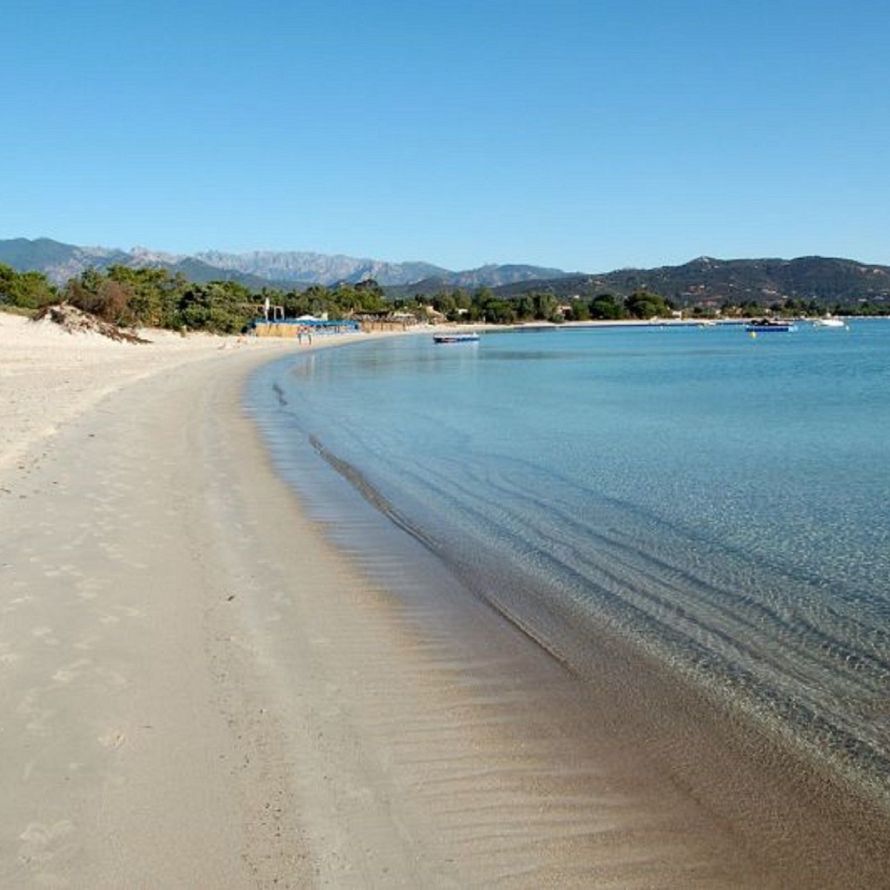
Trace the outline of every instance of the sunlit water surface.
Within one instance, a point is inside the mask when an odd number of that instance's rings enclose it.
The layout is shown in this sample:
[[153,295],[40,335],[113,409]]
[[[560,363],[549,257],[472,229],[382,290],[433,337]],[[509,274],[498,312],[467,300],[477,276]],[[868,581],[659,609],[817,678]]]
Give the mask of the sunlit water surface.
[[562,646],[556,614],[615,633],[697,686],[885,795],[890,757],[890,320],[854,321],[848,331],[802,327],[797,333],[748,337],[740,327],[541,330],[484,335],[480,344],[434,345],[430,336],[381,340],[299,356],[264,368],[251,382],[249,404],[275,434],[273,452],[333,467],[384,514],[415,535],[479,594],[486,597],[564,658],[583,668],[584,652]]

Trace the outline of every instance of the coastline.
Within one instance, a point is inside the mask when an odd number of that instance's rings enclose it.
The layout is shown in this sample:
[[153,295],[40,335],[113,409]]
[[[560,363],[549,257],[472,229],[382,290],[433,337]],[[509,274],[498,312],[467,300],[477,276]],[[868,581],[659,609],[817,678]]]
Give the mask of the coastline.
[[[668,776],[708,813],[716,829],[729,831],[743,847],[755,853],[763,867],[758,886],[878,886],[883,882],[883,862],[890,852],[886,837],[887,813],[879,789],[865,788],[830,769],[794,738],[734,708],[709,687],[699,688],[664,663],[608,632],[600,632],[578,619],[570,604],[558,595],[541,598],[521,574],[500,565],[491,586],[480,588],[453,566],[479,597],[490,603],[558,661],[569,663],[587,679],[572,695],[576,728],[585,723],[584,709],[599,716],[583,733],[590,742],[622,744],[652,759],[648,775],[654,786]],[[313,428],[274,422],[274,399],[262,399],[263,391],[278,391],[273,366],[266,368],[250,395],[265,402],[256,411],[280,473],[292,482],[333,541],[369,576],[388,589],[396,589],[408,573],[417,587],[425,577],[437,596],[466,596],[466,591],[450,594],[431,579],[439,559],[426,553],[423,533],[406,546],[413,529],[401,530],[402,520],[397,514],[390,524],[385,492],[376,492],[357,469],[310,443],[298,449],[295,443]],[[747,876],[736,871],[734,886],[740,886]],[[527,628],[522,618],[530,614],[537,617]],[[358,510],[366,516],[361,523],[351,518]],[[510,593],[505,599],[498,596],[498,584]],[[543,616],[539,604],[543,601],[551,604]],[[525,611],[516,609],[517,600],[526,602]],[[394,574],[389,564],[398,562],[401,568]],[[438,616],[430,624],[443,624]]]
[[7,793],[0,823],[0,879],[15,886],[274,886],[613,886],[787,887],[786,876],[765,867],[711,809],[696,802],[627,738],[620,714],[597,715],[585,686],[493,610],[456,589],[444,599],[391,566],[392,588],[372,583],[329,539],[279,476],[240,400],[247,374],[282,351],[252,348],[224,354],[214,354],[120,379],[119,398],[96,395],[37,448],[42,458],[5,479],[0,508],[5,528],[0,676],[4,713],[13,715],[0,735],[0,775]]

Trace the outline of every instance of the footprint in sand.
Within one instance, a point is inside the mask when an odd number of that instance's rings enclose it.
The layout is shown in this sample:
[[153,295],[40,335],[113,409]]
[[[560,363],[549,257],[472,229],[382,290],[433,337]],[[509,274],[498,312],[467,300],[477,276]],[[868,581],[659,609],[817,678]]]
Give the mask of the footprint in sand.
[[93,634],[88,636],[83,639],[78,641],[73,644],[73,648],[74,648],[80,651],[88,651],[94,648],[95,644],[101,640],[101,636]]
[[17,707],[15,712],[27,720],[25,727],[28,731],[40,735],[46,735],[50,732],[48,724],[56,712],[52,709],[41,707],[39,701],[44,692],[42,688],[33,688],[27,691]]
[[52,676],[53,682],[57,684],[66,685],[77,678],[84,668],[91,664],[90,659],[80,659],[68,665],[59,668]]
[[45,645],[55,646],[59,644],[59,640],[54,636],[52,628],[47,626],[39,626],[32,629],[31,632],[33,636],[41,640]]
[[95,673],[107,686],[120,689],[129,685],[129,681],[125,676],[110,668],[104,667],[96,667]]
[[98,738],[99,743],[104,747],[112,750],[120,748],[126,741],[126,735],[122,731],[114,730],[109,730]]
[[22,843],[18,851],[18,860],[34,871],[34,879],[40,886],[51,887],[69,887],[69,882],[60,875],[44,870],[53,860],[70,855],[78,849],[71,836],[75,831],[75,825],[69,820],[60,820],[50,825],[32,821],[19,836]]

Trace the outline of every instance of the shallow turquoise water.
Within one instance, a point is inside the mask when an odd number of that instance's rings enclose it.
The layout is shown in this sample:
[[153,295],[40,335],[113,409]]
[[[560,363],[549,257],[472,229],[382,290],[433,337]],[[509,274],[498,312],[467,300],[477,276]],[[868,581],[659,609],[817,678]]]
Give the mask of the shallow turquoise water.
[[480,343],[436,347],[427,336],[355,344],[279,362],[254,377],[251,403],[280,434],[275,439],[278,454],[301,449],[323,456],[389,515],[420,538],[472,588],[522,624],[553,650],[583,670],[583,646],[562,644],[566,623],[606,628],[712,694],[799,740],[813,752],[885,789],[890,758],[890,321],[855,321],[849,331],[812,329],[748,338],[741,328],[552,330],[485,335]]

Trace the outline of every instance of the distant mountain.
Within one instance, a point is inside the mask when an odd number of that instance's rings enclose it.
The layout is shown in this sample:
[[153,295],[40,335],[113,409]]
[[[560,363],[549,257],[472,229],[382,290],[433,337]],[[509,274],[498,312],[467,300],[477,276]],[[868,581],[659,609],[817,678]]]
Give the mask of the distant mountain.
[[507,264],[508,265],[487,265],[462,272],[452,273],[447,279],[449,284],[460,287],[473,288],[484,286],[499,286],[545,278],[558,278],[565,277],[569,274],[561,270],[552,268],[544,268],[535,266]]
[[881,301],[890,299],[890,267],[837,258],[826,258],[813,256],[788,260],[780,259],[720,260],[708,257],[701,257],[679,266],[666,266],[650,269],[623,269],[596,275],[574,275],[509,284],[495,289],[498,295],[515,296],[531,291],[549,291],[560,297],[585,296],[607,293],[624,296],[641,289],[653,291],[684,305],[711,301],[740,303],[750,300],[762,303],[789,297],[826,302],[874,299]]
[[406,284],[386,286],[386,293],[393,297],[409,297],[418,294],[432,294],[447,288],[460,288],[471,290],[484,286],[496,288],[513,286],[521,293],[528,289],[528,285],[535,282],[556,280],[576,277],[559,269],[551,269],[534,266],[506,264],[508,265],[488,265],[466,271],[441,274]]
[[215,267],[232,271],[247,272],[269,280],[310,282],[329,285],[341,282],[355,283],[368,279],[373,279],[384,285],[399,285],[438,275],[449,275],[448,271],[432,264],[421,262],[393,263],[364,258],[306,252],[294,252],[258,251],[236,254],[213,251],[206,251],[195,254],[195,258]]
[[44,272],[53,282],[62,283],[89,267],[104,268],[116,264],[138,267],[158,267],[181,273],[195,281],[231,279],[256,288],[264,286],[306,286],[310,284],[332,285],[341,282],[355,283],[371,278],[384,286],[407,286],[423,280],[435,280],[451,286],[477,287],[483,285],[493,286],[531,279],[556,278],[567,273],[552,268],[517,265],[490,265],[471,270],[454,272],[426,262],[396,263],[364,258],[293,251],[255,251],[244,253],[205,251],[191,255],[166,253],[137,246],[129,250],[100,247],[82,247],[42,238],[31,240],[21,238],[0,241],[0,261],[21,271],[34,270]]
[[126,261],[128,254],[123,251],[98,247],[79,247],[44,238],[32,240],[21,238],[0,241],[0,261],[20,271],[34,270],[44,272],[52,280],[58,283],[62,282],[91,266],[102,267]]
[[103,269],[113,265],[140,267],[165,268],[174,273],[180,273],[190,280],[198,282],[232,279],[256,288],[271,285],[270,281],[247,273],[234,274],[190,257],[152,251],[145,248],[134,248],[128,251],[113,248],[76,246],[42,238],[32,240],[20,238],[0,241],[0,261],[20,271],[34,270],[42,272],[58,285],[90,268]]
[[397,263],[335,255],[290,251],[255,251],[247,253],[202,252],[191,255],[166,253],[140,247],[128,250],[70,245],[45,238],[33,239],[0,240],[0,261],[20,271],[37,269],[59,284],[89,267],[104,268],[114,264],[165,268],[195,281],[237,280],[252,288],[272,287],[305,287],[311,284],[355,283],[372,277],[385,287],[390,296],[410,296],[458,287],[472,290],[485,285],[504,297],[545,290],[561,298],[611,293],[622,297],[640,288],[654,291],[684,306],[695,303],[751,300],[762,303],[789,297],[826,302],[857,300],[890,300],[890,267],[837,258],[805,257],[794,259],[747,259],[721,260],[703,256],[682,265],[642,269],[622,269],[600,274],[567,273],[558,269],[527,265],[487,265],[465,271],[452,271],[424,262]]

